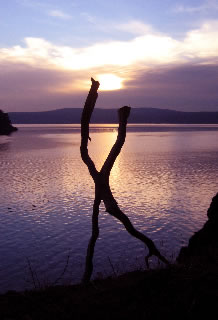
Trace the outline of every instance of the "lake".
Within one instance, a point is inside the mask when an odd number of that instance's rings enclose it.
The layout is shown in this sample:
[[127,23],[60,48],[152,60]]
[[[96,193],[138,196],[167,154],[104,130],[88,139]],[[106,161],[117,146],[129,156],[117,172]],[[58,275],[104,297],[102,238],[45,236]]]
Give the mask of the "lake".
[[[18,125],[19,131],[8,137],[0,136],[0,291],[25,289],[34,287],[33,278],[36,282],[35,286],[54,283],[64,273],[59,283],[76,283],[80,281],[83,272],[87,246],[91,232],[91,219],[94,194],[94,184],[80,156],[80,125]],[[128,125],[126,141],[122,150],[113,167],[110,179],[111,189],[120,207],[128,216],[136,228],[151,238],[160,250],[170,261],[174,261],[181,247],[187,244],[189,237],[203,225],[207,218],[206,213],[212,198],[218,191],[218,125]],[[113,269],[118,273],[144,267],[144,258],[146,251],[143,244],[130,236],[116,219],[106,213],[102,203],[99,220],[100,228],[100,236],[97,242],[94,259],[94,277],[104,277],[113,273]],[[117,125],[91,125],[89,152],[99,170],[117,137]],[[159,266],[154,258],[151,262],[151,267]]]

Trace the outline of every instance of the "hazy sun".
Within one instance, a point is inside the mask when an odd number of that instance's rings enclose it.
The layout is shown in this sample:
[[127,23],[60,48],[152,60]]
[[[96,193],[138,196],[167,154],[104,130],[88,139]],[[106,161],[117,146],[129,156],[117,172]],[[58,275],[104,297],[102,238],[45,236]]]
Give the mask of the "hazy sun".
[[123,79],[115,75],[111,74],[100,74],[97,79],[100,83],[100,88],[98,89],[105,90],[117,90],[122,88],[122,83]]

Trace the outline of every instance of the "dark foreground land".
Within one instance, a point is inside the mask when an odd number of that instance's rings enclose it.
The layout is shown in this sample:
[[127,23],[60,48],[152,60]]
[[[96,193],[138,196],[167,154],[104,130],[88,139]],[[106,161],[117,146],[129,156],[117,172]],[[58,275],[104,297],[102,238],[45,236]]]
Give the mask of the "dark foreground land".
[[164,269],[147,271],[138,271],[126,274],[116,278],[110,278],[103,280],[97,280],[86,286],[79,285],[69,286],[61,286],[51,287],[43,290],[22,292],[23,293],[9,292],[0,296],[0,319],[4,320],[15,319],[22,319],[26,320],[35,319],[87,319],[91,317],[95,319],[157,319],[168,318],[183,319],[191,317],[204,317],[214,319],[218,319],[218,254],[213,253],[210,257],[197,259],[196,258],[191,262],[181,265],[174,265]]

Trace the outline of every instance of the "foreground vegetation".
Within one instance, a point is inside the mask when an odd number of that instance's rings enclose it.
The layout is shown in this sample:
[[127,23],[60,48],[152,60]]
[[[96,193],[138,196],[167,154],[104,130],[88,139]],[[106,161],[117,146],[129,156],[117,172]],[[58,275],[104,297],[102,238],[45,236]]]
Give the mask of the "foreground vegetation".
[[163,269],[146,271],[137,271],[125,274],[115,278],[110,278],[102,280],[96,280],[87,285],[60,286],[52,287],[42,290],[35,290],[18,293],[12,291],[0,296],[0,320],[22,319],[26,320],[35,319],[86,319],[91,316],[97,319],[158,319],[166,317],[173,317],[177,319],[196,316],[218,318],[218,312],[217,304],[218,298],[218,253],[214,252],[206,257],[196,258],[183,265],[173,265]]

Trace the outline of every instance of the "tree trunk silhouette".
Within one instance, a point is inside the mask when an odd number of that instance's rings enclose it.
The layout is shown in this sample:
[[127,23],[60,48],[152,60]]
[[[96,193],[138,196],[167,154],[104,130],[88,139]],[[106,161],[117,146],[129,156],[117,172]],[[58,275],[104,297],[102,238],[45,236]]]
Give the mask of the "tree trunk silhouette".
[[126,229],[130,234],[143,242],[147,246],[149,251],[147,256],[145,258],[146,265],[149,266],[149,258],[153,255],[160,259],[164,263],[168,264],[167,259],[163,256],[160,253],[151,239],[135,229],[128,217],[122,212],[112,194],[109,183],[110,172],[117,157],[118,156],[125,141],[126,133],[127,120],[129,116],[131,108],[126,106],[123,107],[118,110],[119,123],[117,139],[113,146],[100,171],[97,171],[93,162],[88,153],[88,140],[91,140],[89,136],[89,125],[91,117],[98,95],[97,91],[99,87],[99,82],[91,78],[92,84],[83,109],[81,120],[81,146],[80,148],[82,161],[87,165],[89,172],[93,179],[95,184],[95,198],[93,206],[92,227],[92,235],[90,239],[87,251],[85,269],[83,277],[83,283],[89,282],[93,271],[93,259],[95,244],[99,234],[98,219],[100,202],[103,201],[107,212],[122,222]]

